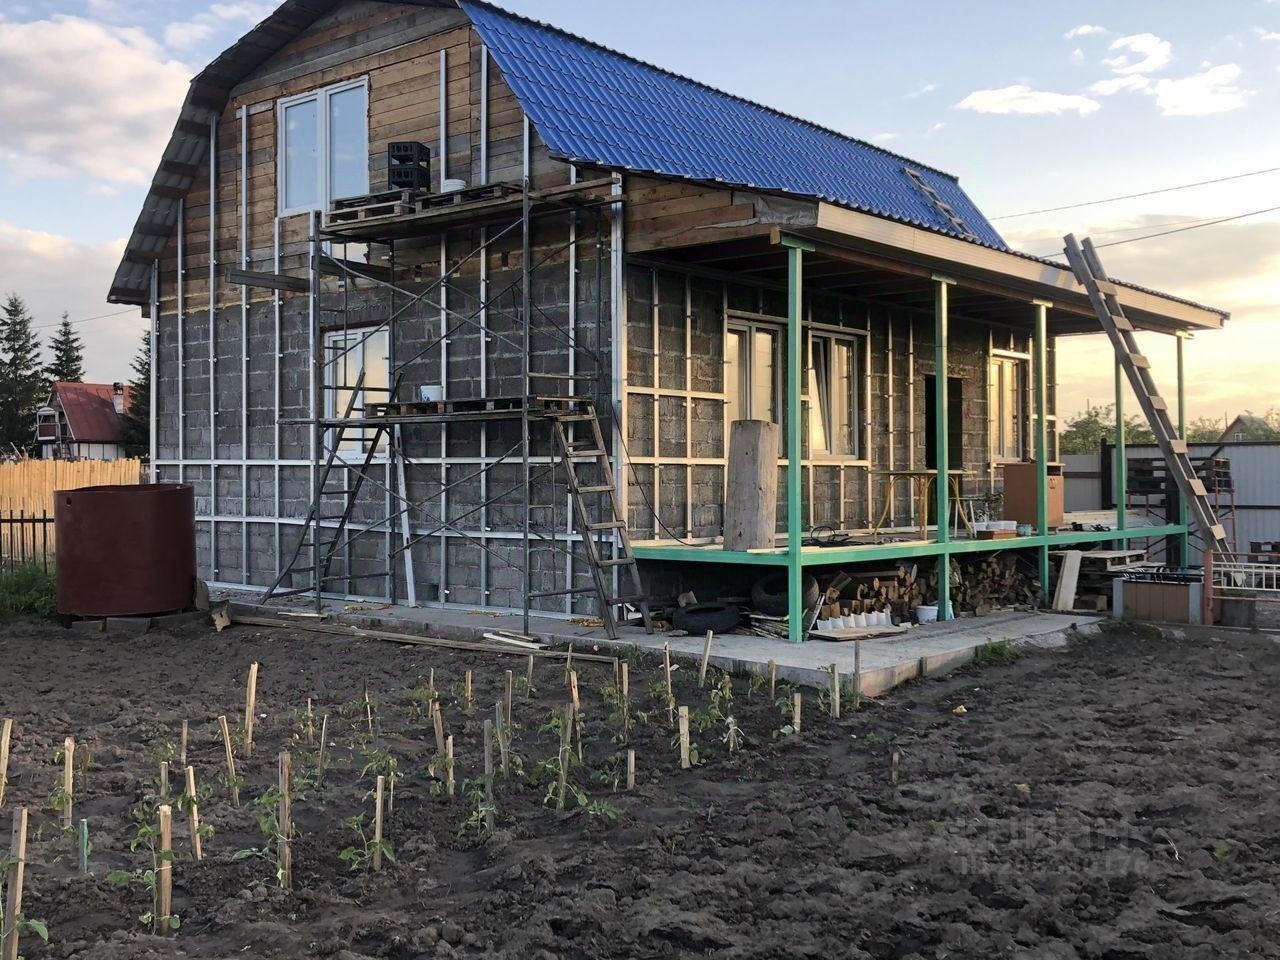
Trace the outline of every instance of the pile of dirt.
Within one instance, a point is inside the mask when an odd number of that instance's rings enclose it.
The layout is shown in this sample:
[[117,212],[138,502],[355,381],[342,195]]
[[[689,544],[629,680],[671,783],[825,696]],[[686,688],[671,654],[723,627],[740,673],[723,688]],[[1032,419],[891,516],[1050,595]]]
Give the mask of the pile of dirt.
[[[878,702],[831,721],[816,691],[807,690],[801,735],[790,732],[790,689],[745,676],[699,686],[695,668],[676,671],[676,702],[691,707],[698,766],[683,772],[667,713],[661,661],[630,657],[631,727],[625,739],[613,664],[576,661],[583,710],[582,762],[571,765],[568,812],[555,812],[556,715],[569,696],[562,665],[538,661],[532,694],[524,689],[525,660],[250,627],[114,637],[21,623],[0,627],[0,715],[16,721],[5,810],[26,803],[31,813],[24,914],[48,923],[49,944],[28,933],[21,944],[28,958],[261,957],[779,957],[927,958],[996,956],[1070,958],[1280,956],[1280,898],[1274,885],[1279,650],[1267,639],[1170,640],[1119,632],[913,684]],[[154,936],[138,918],[152,908],[145,884],[107,875],[149,867],[147,845],[130,850],[142,824],[153,823],[159,760],[173,756],[183,719],[190,722],[189,758],[201,783],[200,815],[213,829],[200,864],[190,858],[185,814],[175,806],[174,909],[182,924],[173,936]],[[515,673],[511,775],[497,778],[495,832],[481,829],[483,723],[505,695],[507,669]],[[270,815],[279,751],[291,750],[297,778],[294,890],[277,888]],[[54,810],[64,736],[90,761],[76,783],[74,817],[90,820],[92,876],[78,876],[75,841]],[[371,778],[394,760],[399,780],[385,832],[394,861],[369,871],[352,818],[372,819]],[[230,803],[217,717],[241,724],[248,665],[260,663],[253,757],[238,748],[241,806]],[[445,799],[426,691],[433,673],[447,731],[454,737],[458,796]],[[328,715],[328,761],[320,784],[304,706],[310,697],[316,718]],[[638,790],[625,792],[625,751],[636,751]],[[737,753],[726,742],[731,715],[744,740]],[[472,670],[474,706],[466,710],[463,677]]]

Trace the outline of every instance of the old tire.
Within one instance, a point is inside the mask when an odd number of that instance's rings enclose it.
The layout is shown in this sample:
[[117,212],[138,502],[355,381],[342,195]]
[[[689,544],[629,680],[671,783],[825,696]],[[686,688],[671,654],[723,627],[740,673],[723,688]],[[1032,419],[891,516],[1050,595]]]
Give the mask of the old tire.
[[[788,595],[788,578],[786,573],[774,573],[766,576],[757,581],[752,588],[752,605],[757,612],[770,616],[785,616],[789,614]],[[819,599],[818,584],[814,576],[805,574],[802,580],[802,609],[807,610],[812,609]]]
[[723,632],[738,626],[742,618],[742,609],[734,604],[708,602],[692,604],[675,609],[672,619],[674,628],[693,634],[705,633],[706,631]]

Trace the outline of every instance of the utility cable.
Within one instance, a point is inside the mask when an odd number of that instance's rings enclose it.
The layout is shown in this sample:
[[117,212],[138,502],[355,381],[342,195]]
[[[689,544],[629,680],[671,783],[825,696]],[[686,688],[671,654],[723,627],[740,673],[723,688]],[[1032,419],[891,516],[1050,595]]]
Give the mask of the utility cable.
[[[1156,238],[1239,220],[1272,212],[1280,211],[1280,206],[1273,206],[1267,208],[1197,223],[1175,229],[1161,231],[1137,237],[1129,238],[1093,245],[1098,249]],[[1030,254],[1034,256],[1064,256],[1061,252],[1042,254]]]

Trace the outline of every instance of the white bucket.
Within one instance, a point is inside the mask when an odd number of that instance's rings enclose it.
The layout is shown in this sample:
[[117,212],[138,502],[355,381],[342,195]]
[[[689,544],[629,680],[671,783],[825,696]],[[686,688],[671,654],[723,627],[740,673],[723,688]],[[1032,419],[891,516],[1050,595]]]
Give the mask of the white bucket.
[[938,607],[935,605],[920,605],[915,608],[916,619],[919,624],[936,622],[938,618]]

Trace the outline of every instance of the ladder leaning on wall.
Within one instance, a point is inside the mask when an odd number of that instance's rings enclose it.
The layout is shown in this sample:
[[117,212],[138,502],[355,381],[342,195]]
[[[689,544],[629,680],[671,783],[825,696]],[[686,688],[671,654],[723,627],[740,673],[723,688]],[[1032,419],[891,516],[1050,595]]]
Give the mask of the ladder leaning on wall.
[[1223,526],[1218,520],[1203,482],[1197,475],[1189,457],[1187,443],[1180,436],[1169,414],[1167,401],[1159,395],[1150,372],[1150,361],[1139,349],[1132,324],[1125,316],[1117,297],[1117,287],[1106,275],[1092,243],[1087,237],[1081,244],[1070,234],[1064,238],[1066,257],[1077,279],[1086,290],[1102,326],[1112,343],[1119,364],[1125,372],[1183,499],[1205,540],[1205,551],[1226,552],[1231,550]]

